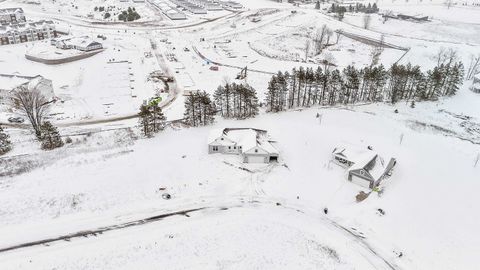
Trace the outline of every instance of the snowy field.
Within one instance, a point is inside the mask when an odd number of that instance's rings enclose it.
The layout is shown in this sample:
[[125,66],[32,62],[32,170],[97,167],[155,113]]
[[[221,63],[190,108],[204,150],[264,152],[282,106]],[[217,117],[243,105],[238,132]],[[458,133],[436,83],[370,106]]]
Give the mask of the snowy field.
[[[233,268],[268,267],[289,269],[292,261],[286,262],[275,257],[278,251],[244,240],[236,241],[236,235],[251,235],[253,239],[272,237],[280,247],[291,243],[292,260],[305,264],[305,269],[336,268],[337,263],[347,269],[371,269],[356,257],[358,252],[341,245],[347,238],[325,237],[322,227],[334,222],[357,232],[383,257],[400,269],[450,268],[475,269],[471,260],[479,240],[476,233],[479,218],[476,211],[479,167],[472,167],[480,147],[452,136],[448,132],[412,125],[412,120],[433,125],[450,126],[451,131],[462,133],[460,119],[440,114],[442,109],[452,113],[471,113],[453,105],[458,100],[475,104],[480,97],[460,96],[436,105],[432,103],[421,104],[414,109],[398,104],[399,114],[394,114],[391,106],[377,105],[332,109],[310,109],[298,112],[263,115],[257,119],[239,122],[219,120],[215,126],[195,129],[168,130],[152,140],[141,140],[134,144],[122,143],[104,150],[65,155],[64,151],[74,153],[76,148],[58,150],[53,163],[15,177],[2,180],[0,194],[3,248],[18,243],[46,238],[57,235],[101,227],[173,211],[201,207],[242,205],[236,211],[207,211],[198,216],[194,213],[189,217],[196,221],[186,223],[185,217],[174,217],[158,221],[159,226],[147,225],[119,231],[106,232],[91,241],[83,238],[5,253],[1,257],[2,269],[32,268],[104,268],[106,262],[103,258],[115,257],[112,266],[125,264],[117,253],[129,254],[130,263],[146,259],[146,269],[156,264],[188,268],[194,263],[199,263],[208,269],[221,267],[201,259],[203,255]],[[382,197],[373,192],[367,200],[359,204],[355,202],[355,196],[362,188],[346,181],[343,169],[329,162],[332,147],[340,143],[370,145],[382,152],[392,153],[399,162],[394,174],[384,184]],[[271,166],[244,165],[236,156],[207,155],[206,140],[209,130],[224,126],[250,126],[266,128],[277,141],[281,154],[280,164]],[[326,256],[318,246],[328,247],[339,253],[339,260]],[[206,237],[191,238],[193,228],[211,228],[199,234]],[[87,245],[95,249],[95,254],[75,255]],[[179,262],[175,255],[182,252],[197,254]],[[298,214],[275,206],[276,202],[302,211]],[[166,191],[174,197],[167,202],[160,197]],[[287,225],[292,214],[299,216],[294,225]],[[326,205],[331,210],[328,216],[319,213]],[[385,216],[377,216],[377,207],[386,210]],[[126,244],[120,251],[110,247],[120,243]],[[471,121],[479,123],[480,116],[477,110]],[[322,124],[315,117],[317,111],[323,115]],[[52,261],[47,258],[53,255],[63,259]],[[11,233],[20,230],[26,232],[20,236]],[[402,258],[395,257],[398,252],[405,254]],[[171,245],[166,255],[162,250]],[[251,173],[237,168],[246,167]],[[401,133],[405,137],[400,145]],[[179,239],[189,239],[188,244]],[[227,249],[221,247],[230,243]]]
[[[22,6],[29,18],[54,20],[58,28],[75,35],[107,36],[102,42],[106,50],[92,57],[66,64],[51,66],[25,60],[25,53],[39,46],[48,46],[48,41],[0,46],[0,73],[44,76],[52,80],[55,93],[60,100],[54,104],[50,118],[73,142],[55,150],[43,151],[30,130],[17,126],[7,126],[15,148],[0,159],[0,269],[363,269],[451,269],[476,270],[480,233],[479,188],[480,164],[474,165],[480,153],[480,95],[470,92],[471,81],[466,81],[456,96],[433,102],[418,102],[413,109],[407,103],[307,108],[275,114],[265,113],[264,107],[257,118],[239,121],[217,118],[214,125],[190,129],[176,122],[150,140],[140,137],[135,116],[142,101],[158,94],[164,99],[163,110],[169,120],[182,119],[184,110],[184,90],[203,90],[211,94],[225,81],[233,82],[242,68],[248,67],[246,82],[255,87],[260,100],[264,99],[268,81],[274,73],[302,66],[316,68],[319,61],[327,59],[342,69],[348,65],[370,66],[373,45],[343,36],[319,55],[305,54],[304,42],[325,24],[332,32],[341,31],[374,40],[384,38],[385,42],[407,50],[385,48],[378,61],[388,67],[394,63],[419,65],[424,71],[436,65],[434,57],[440,49],[455,49],[466,67],[472,56],[480,53],[480,7],[457,5],[447,8],[442,1],[377,1],[380,10],[430,16],[431,22],[419,23],[391,19],[384,23],[380,15],[373,15],[369,29],[363,29],[363,14],[347,13],[342,23],[311,4],[298,7],[269,0],[236,0],[246,7],[238,11],[218,11],[205,16],[188,14],[188,21],[169,21],[146,3],[137,4],[114,1],[43,1],[38,5],[21,1],[7,0],[0,3],[0,7]],[[398,162],[392,175],[364,201],[356,203],[356,195],[365,189],[346,180],[345,170],[330,162],[333,147],[351,144],[394,156]],[[268,130],[280,152],[280,162],[266,165],[244,164],[238,155],[208,155],[207,138],[211,130],[226,127],[253,127]],[[100,5],[135,6],[143,16],[136,25],[102,21],[98,14],[88,17],[93,8]],[[169,93],[160,93],[167,86],[148,80],[153,70],[174,77]],[[5,105],[0,112],[0,124],[15,113]]]

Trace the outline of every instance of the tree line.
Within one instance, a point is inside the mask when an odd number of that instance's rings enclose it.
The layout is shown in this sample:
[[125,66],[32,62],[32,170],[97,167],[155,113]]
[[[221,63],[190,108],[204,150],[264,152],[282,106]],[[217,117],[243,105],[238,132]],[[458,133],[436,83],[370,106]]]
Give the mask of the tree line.
[[215,104],[221,115],[226,118],[230,118],[243,119],[256,116],[258,113],[258,107],[259,107],[257,95],[255,89],[247,84],[243,84],[229,83],[228,82],[218,87],[214,94],[214,98]]
[[455,94],[462,82],[464,74],[462,62],[455,62],[447,64],[441,64],[426,72],[422,72],[419,66],[393,64],[388,70],[382,65],[365,67],[359,69],[352,66],[348,66],[342,70],[337,69],[307,68],[295,68],[290,72],[279,72],[271,78],[268,84],[265,101],[268,112],[276,112],[298,107],[306,107],[314,105],[354,104],[360,102],[389,102],[393,104],[402,100],[417,101],[428,100],[435,100],[442,96],[451,96]]

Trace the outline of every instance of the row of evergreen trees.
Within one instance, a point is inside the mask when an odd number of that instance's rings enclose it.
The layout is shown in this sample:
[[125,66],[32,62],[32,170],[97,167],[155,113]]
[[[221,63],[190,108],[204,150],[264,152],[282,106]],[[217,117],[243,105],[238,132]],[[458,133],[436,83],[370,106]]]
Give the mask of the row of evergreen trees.
[[365,5],[361,3],[356,3],[355,5],[349,4],[348,9],[344,6],[340,6],[339,4],[332,3],[331,8],[330,6],[329,12],[335,13],[342,12],[354,12],[373,13],[377,13],[379,10],[376,3]]
[[250,86],[246,84],[226,83],[227,84],[218,87],[214,94],[214,99],[217,109],[221,112],[222,117],[229,118],[243,119],[247,118],[254,117],[258,114],[258,107],[259,107],[257,95],[255,90]]
[[185,104],[184,123],[194,127],[207,125],[213,123],[215,116],[219,113],[223,117],[227,118],[244,119],[254,117],[258,115],[259,109],[259,99],[258,101],[256,90],[247,84],[227,83],[217,88],[213,96],[213,100],[211,99],[209,94],[204,91],[193,93],[186,98]]
[[280,72],[272,77],[268,85],[265,102],[267,106],[267,111],[276,112],[297,107],[306,107],[314,105],[354,104],[360,102],[388,102],[395,103],[401,100],[435,100],[441,96],[450,96],[455,94],[463,80],[463,66],[461,62],[438,66],[425,73],[421,71],[419,66],[393,64],[388,70],[382,65],[367,67],[358,69],[351,65],[341,71],[337,69],[331,70],[322,70],[321,66],[316,69],[300,67],[289,72]]
[[210,99],[210,95],[204,91],[200,92],[196,92],[186,97],[185,104],[184,121],[186,124],[194,127],[207,125],[213,123],[215,116],[217,112],[214,102]]

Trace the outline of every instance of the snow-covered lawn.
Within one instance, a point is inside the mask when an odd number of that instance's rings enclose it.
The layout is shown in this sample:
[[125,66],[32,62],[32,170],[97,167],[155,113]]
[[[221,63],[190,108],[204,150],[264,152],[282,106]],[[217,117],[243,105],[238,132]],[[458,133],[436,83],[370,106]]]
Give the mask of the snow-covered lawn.
[[[130,217],[145,217],[158,212],[180,210],[188,206],[208,202],[215,206],[231,203],[235,197],[293,206],[306,212],[296,222],[304,229],[310,219],[322,219],[317,215],[325,206],[330,209],[328,217],[342,225],[362,233],[379,254],[402,269],[475,269],[472,259],[479,240],[476,233],[480,219],[475,208],[479,202],[476,195],[480,166],[473,167],[479,146],[457,138],[448,131],[431,128],[418,128],[412,121],[435,125],[461,134],[461,119],[439,111],[444,110],[456,114],[469,113],[472,123],[479,123],[480,113],[477,109],[468,111],[454,104],[477,103],[480,97],[463,91],[460,96],[438,103],[422,103],[413,109],[403,104],[398,104],[399,114],[393,113],[394,107],[378,104],[346,108],[326,109],[315,108],[285,113],[263,115],[255,119],[238,122],[219,119],[214,126],[192,129],[168,130],[149,140],[140,140],[134,145],[104,146],[107,150],[74,153],[74,149],[56,151],[71,151],[73,155],[61,155],[59,160],[42,168],[1,181],[0,196],[3,247],[23,241],[31,241],[54,235],[115,224]],[[306,256],[305,267],[319,269],[310,265],[336,263],[328,257],[319,261],[304,253],[311,248],[309,237],[297,235],[297,229],[290,229],[283,234],[276,220],[277,215],[284,216],[282,224],[291,222],[286,214],[273,209],[263,222],[254,211],[241,210],[236,214],[216,214],[204,218],[216,225],[197,234],[231,245],[226,251],[210,241],[205,242],[191,236],[193,228],[205,228],[200,224],[181,221],[178,226],[162,225],[173,221],[159,221],[163,229],[150,225],[125,232],[107,232],[93,241],[73,239],[68,243],[15,251],[1,255],[5,267],[58,267],[63,268],[102,267],[114,256],[111,247],[125,242],[124,254],[136,249],[132,264],[140,259],[174,266],[178,260],[170,258],[179,252],[179,239],[191,239],[187,253],[194,249],[215,261],[231,260],[233,269],[269,266],[287,269],[294,258]],[[362,188],[346,181],[343,169],[329,162],[332,149],[340,143],[350,143],[365,147],[369,145],[382,152],[392,155],[399,161],[393,175],[384,182],[382,197],[373,192],[363,203],[355,203],[355,196]],[[277,141],[281,154],[280,164],[266,167],[242,164],[237,156],[207,155],[206,139],[211,128],[241,126],[267,129]],[[260,237],[257,230],[278,232],[286,237],[274,241],[293,242],[292,261],[282,263],[261,245],[255,250],[262,255],[253,260],[241,260],[251,252],[251,242],[236,241],[238,234],[256,234],[252,238]],[[311,240],[320,245],[328,246],[339,252],[341,262],[350,262],[342,254],[345,250],[337,246],[336,237]],[[94,245],[97,255],[78,255],[83,245]],[[186,255],[185,268],[192,263],[206,263],[204,268],[210,268],[208,262]],[[171,240],[176,248],[168,253],[160,252]],[[166,202],[160,196],[166,191],[174,198]],[[21,237],[11,237],[12,231],[25,230]],[[46,257],[54,254],[65,259],[50,261]],[[383,208],[385,216],[378,216],[376,208]],[[315,116],[317,112],[323,115],[321,125]],[[228,225],[224,220],[238,221],[238,225]],[[479,133],[470,137],[478,143]],[[249,169],[252,173],[236,168],[240,166]],[[125,262],[116,258],[115,266]],[[402,258],[395,257],[398,252],[405,254]],[[174,240],[169,239],[166,234],[174,234]],[[349,251],[347,256],[355,256],[356,252]],[[317,233],[323,234],[320,224]],[[29,265],[29,260],[40,261]]]
[[[50,18],[73,35],[107,36],[106,51],[80,61],[54,67],[28,61],[23,55],[35,44],[29,43],[0,47],[0,73],[39,74],[53,81],[55,93],[61,98],[52,111],[62,134],[73,136],[73,143],[51,152],[42,152],[29,130],[9,129],[15,149],[0,160],[0,175],[14,174],[0,177],[0,250],[16,245],[87,230],[108,229],[103,232],[0,253],[0,269],[376,269],[476,269],[480,233],[479,188],[480,162],[474,167],[480,153],[480,96],[469,91],[467,81],[456,96],[436,102],[417,103],[415,109],[402,102],[396,105],[374,104],[329,108],[317,107],[274,114],[261,113],[257,118],[240,121],[217,118],[216,124],[207,127],[191,128],[174,125],[151,139],[141,139],[129,127],[137,125],[137,119],[84,126],[71,125],[81,119],[95,120],[135,114],[141,101],[155,94],[158,85],[146,80],[153,70],[169,71],[175,78],[178,97],[163,110],[170,120],[183,118],[183,90],[205,90],[211,94],[223,81],[232,81],[244,66],[248,67],[247,82],[257,89],[259,99],[263,100],[270,74],[300,66],[316,68],[316,64],[275,57],[301,53],[307,36],[325,23],[329,28],[375,39],[385,36],[385,42],[410,49],[400,62],[431,68],[435,63],[433,57],[441,48],[458,50],[458,57],[468,66],[470,55],[479,53],[479,9],[458,6],[448,9],[439,2],[409,2],[378,1],[379,9],[428,15],[434,20],[423,24],[394,20],[382,23],[380,16],[373,15],[370,30],[362,29],[362,14],[349,14],[340,22],[308,5],[297,7],[268,0],[237,0],[247,7],[242,13],[235,14],[225,11],[204,16],[189,15],[188,22],[161,21],[166,25],[187,26],[179,29],[158,29],[154,26],[92,25],[85,17],[94,6],[112,4],[112,1],[77,1],[78,10],[71,5],[74,1],[46,2],[37,6],[9,0],[1,3],[1,7],[19,5],[36,18]],[[212,128],[251,127],[266,129],[275,140],[280,151],[280,163],[265,165],[243,164],[239,156],[207,155],[207,137]],[[393,174],[363,202],[357,203],[354,196],[365,189],[346,180],[345,170],[330,162],[332,149],[341,144],[351,144],[364,148],[368,146],[398,160]],[[317,58],[332,54],[340,68],[352,63],[360,66],[369,64],[370,45],[342,37],[339,44],[328,49]],[[380,62],[388,66],[399,59],[403,51],[388,49],[383,52]],[[202,210],[144,221],[155,216],[197,208]],[[144,20],[162,20],[143,4],[137,4],[148,11]],[[220,64],[218,71],[210,70],[211,65],[201,55]],[[129,222],[137,224],[123,229],[111,227]],[[253,15],[262,18],[256,23],[249,20]],[[205,19],[231,14],[210,22]],[[163,199],[165,192],[172,196],[170,200]],[[0,115],[3,122],[10,112]]]

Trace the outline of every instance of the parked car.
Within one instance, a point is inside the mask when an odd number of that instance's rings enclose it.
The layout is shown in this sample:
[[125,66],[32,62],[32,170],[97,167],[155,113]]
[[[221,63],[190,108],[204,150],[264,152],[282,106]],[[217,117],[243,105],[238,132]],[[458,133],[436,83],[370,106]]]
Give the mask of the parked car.
[[217,66],[210,66],[210,68],[209,69],[213,71],[218,71],[219,69],[219,67]]
[[9,117],[8,120],[10,123],[23,123],[24,121],[24,119],[20,117]]

